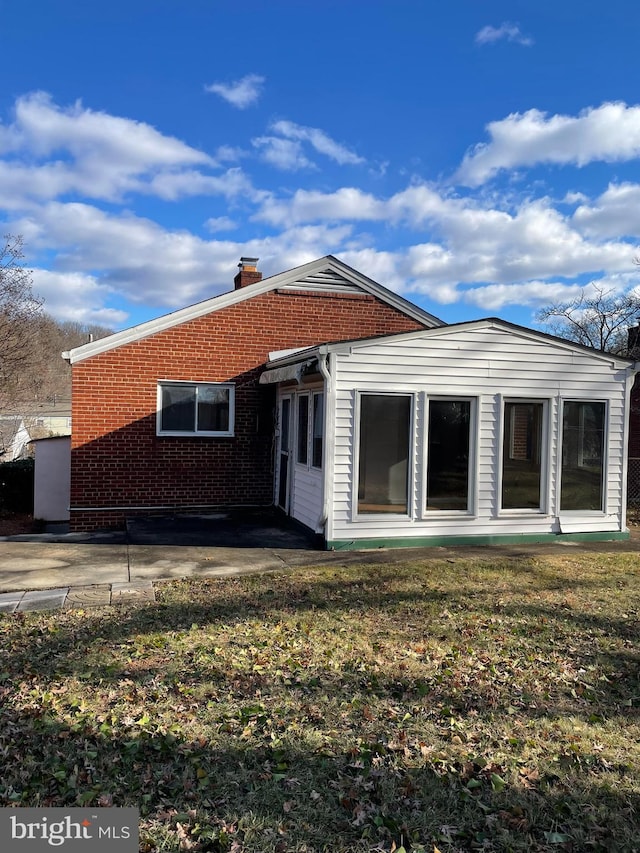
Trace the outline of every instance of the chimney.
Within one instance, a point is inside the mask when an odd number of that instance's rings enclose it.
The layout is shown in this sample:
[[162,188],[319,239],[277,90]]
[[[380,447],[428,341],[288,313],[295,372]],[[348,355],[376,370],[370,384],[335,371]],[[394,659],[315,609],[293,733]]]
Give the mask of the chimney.
[[244,287],[248,285],[256,283],[262,280],[262,273],[257,270],[258,258],[241,257],[239,265],[239,270],[234,279],[234,285],[236,290]]

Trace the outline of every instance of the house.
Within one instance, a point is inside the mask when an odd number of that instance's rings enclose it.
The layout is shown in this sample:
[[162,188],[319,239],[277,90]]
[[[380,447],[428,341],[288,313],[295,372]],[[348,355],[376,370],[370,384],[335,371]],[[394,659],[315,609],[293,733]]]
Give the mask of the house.
[[329,548],[545,539],[553,537],[620,538],[625,536],[628,397],[634,374],[633,362],[494,319],[448,325],[330,256],[263,280],[253,259],[243,258],[233,291],[64,353],[73,366],[70,519],[74,531],[119,525],[132,515],[200,511],[229,506],[275,506],[320,535]]
[[72,413],[70,527],[75,531],[120,525],[132,515],[201,510],[223,506],[261,506],[273,504],[275,387],[258,384],[270,351],[312,346],[325,341],[385,335],[442,325],[441,321],[330,256],[263,280],[253,258],[242,258],[233,291],[63,353],[72,365]]

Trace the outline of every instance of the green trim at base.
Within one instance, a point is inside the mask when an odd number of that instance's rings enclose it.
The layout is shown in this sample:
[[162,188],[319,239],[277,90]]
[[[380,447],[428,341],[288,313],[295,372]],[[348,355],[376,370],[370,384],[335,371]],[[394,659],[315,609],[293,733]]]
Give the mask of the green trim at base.
[[630,539],[629,530],[625,531],[597,532],[526,534],[436,536],[428,537],[372,538],[346,540],[334,540],[326,542],[326,550],[357,550],[391,548],[431,547],[443,547],[461,545],[471,546],[536,543],[547,544],[558,542],[616,541]]

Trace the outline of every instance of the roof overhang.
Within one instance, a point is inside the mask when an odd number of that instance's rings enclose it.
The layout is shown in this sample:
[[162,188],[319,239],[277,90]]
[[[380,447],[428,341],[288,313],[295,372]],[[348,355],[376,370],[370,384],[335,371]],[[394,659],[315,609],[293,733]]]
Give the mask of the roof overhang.
[[323,274],[332,274],[344,280],[344,285],[324,285],[324,290],[337,292],[344,291],[345,287],[372,295],[428,328],[443,326],[443,321],[381,285],[332,256],[328,255],[288,271],[277,274],[250,285],[212,298],[73,349],[63,352],[62,357],[73,364],[124,345],[138,341],[165,330],[274,290],[322,289],[321,282]]

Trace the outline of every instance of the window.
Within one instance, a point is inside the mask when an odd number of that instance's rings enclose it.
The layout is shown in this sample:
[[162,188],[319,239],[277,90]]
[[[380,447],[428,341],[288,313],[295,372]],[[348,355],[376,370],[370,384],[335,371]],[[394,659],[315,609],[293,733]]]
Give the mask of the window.
[[315,468],[322,468],[323,448],[324,416],[324,395],[321,393],[314,393],[313,398],[312,442],[312,458],[311,465]]
[[428,453],[426,509],[430,511],[453,510],[467,511],[469,507],[469,476],[471,400],[437,400],[433,399],[429,401],[428,418]]
[[358,469],[358,488],[357,507],[360,514],[383,513],[408,513],[408,472],[410,452],[411,412],[411,396],[362,394],[360,400],[360,431]]
[[542,451],[545,404],[541,402],[521,401],[506,401],[504,409],[502,486],[502,509],[542,509]]
[[159,382],[158,387],[158,406],[157,429],[158,435],[187,436],[232,436],[234,427],[234,386],[230,384],[174,382]]
[[298,397],[298,411],[297,434],[297,450],[296,459],[299,464],[307,465],[308,455],[308,438],[309,416],[309,398],[306,394]]
[[601,511],[603,507],[604,449],[606,404],[602,402],[574,401],[565,401],[563,406],[561,487],[560,506],[561,511],[583,510]]

